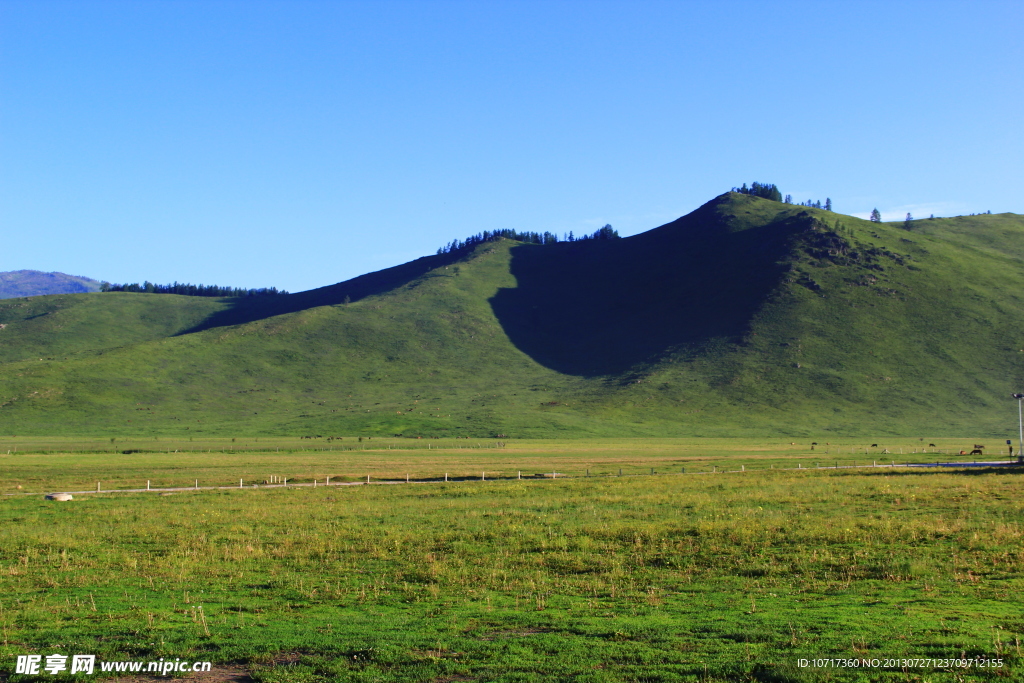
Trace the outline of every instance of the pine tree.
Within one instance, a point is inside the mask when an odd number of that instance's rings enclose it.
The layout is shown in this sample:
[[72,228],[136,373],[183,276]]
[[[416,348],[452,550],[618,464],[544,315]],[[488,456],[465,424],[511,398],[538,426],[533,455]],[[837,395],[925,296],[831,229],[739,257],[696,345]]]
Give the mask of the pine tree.
[[824,209],[828,211],[832,211],[832,203],[830,198],[826,198],[826,203],[825,201]]
[[876,208],[871,211],[870,217],[870,221],[878,223],[881,222],[881,215],[878,209]]

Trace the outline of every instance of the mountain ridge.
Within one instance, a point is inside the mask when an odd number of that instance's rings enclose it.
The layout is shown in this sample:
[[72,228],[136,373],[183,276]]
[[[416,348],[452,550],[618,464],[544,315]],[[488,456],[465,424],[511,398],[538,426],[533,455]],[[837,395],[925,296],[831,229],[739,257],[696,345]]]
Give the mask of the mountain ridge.
[[1024,247],[1024,217],[1011,214],[972,217],[970,225],[945,219],[884,223],[728,192],[673,222],[629,238],[538,245],[496,240],[459,252],[429,256],[327,287],[257,300],[200,299],[166,294],[111,293],[46,297],[0,304],[0,416],[10,433],[127,434],[337,434],[443,436],[706,436],[868,434],[997,434],[1017,423],[1003,396],[1024,383],[1024,340],[1018,330],[1024,315],[1024,282],[1016,251]]

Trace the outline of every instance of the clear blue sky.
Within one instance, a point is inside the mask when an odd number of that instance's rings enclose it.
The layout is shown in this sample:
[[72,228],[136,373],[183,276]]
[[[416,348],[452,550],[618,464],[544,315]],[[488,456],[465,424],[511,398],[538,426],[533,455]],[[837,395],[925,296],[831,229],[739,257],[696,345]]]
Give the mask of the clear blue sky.
[[404,262],[487,228],[588,233],[609,222],[627,236],[655,227],[746,181],[774,182],[797,200],[831,198],[838,212],[864,215],[877,206],[886,219],[1024,210],[1024,2],[866,2],[442,1],[190,1],[0,0],[0,270],[57,270],[116,282],[171,281],[304,290]]

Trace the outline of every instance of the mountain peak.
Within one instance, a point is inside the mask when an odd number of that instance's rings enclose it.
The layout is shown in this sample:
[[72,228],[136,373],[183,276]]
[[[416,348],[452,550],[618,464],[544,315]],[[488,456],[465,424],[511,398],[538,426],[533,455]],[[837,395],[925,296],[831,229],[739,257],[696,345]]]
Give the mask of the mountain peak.
[[100,290],[100,282],[86,277],[71,275],[59,272],[45,272],[34,270],[26,269],[14,271],[0,272],[0,299],[57,294],[62,294],[96,292]]

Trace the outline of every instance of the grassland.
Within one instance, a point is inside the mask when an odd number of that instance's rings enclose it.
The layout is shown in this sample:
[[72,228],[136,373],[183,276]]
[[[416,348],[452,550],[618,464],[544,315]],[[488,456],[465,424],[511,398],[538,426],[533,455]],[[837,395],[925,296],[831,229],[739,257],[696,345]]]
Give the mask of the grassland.
[[[355,442],[351,451],[314,450],[296,440],[261,441],[176,442],[178,452],[98,453],[82,440],[76,453],[61,452],[59,440],[23,442],[19,454],[2,455],[5,493],[0,502],[0,658],[6,662],[25,652],[93,653],[114,660],[178,657],[242,665],[259,681],[939,681],[1019,679],[1024,623],[1017,598],[1024,585],[1024,510],[1020,470],[780,469],[824,456],[807,443],[652,440],[545,442],[453,442]],[[171,486],[200,478],[349,476],[394,479],[449,470],[471,477],[488,468],[501,473],[563,471],[574,478],[180,492],[171,495],[119,493],[79,495],[72,503],[45,502],[39,492],[71,487],[104,471],[121,488],[149,479]],[[814,670],[797,667],[799,657],[955,657],[1000,656],[1003,669],[960,671],[932,669]],[[957,449],[971,439],[926,442],[908,439],[885,445],[891,450]],[[851,465],[859,453],[869,443],[828,444],[828,457]],[[181,452],[186,443],[221,452]]]
[[[240,479],[247,485],[286,479],[292,483],[363,481],[368,474],[373,481],[435,481],[439,479],[509,479],[554,473],[566,477],[596,477],[662,474],[689,474],[772,469],[843,468],[924,463],[971,463],[979,458],[959,455],[960,450],[969,451],[978,441],[970,438],[897,439],[878,444],[849,440],[817,443],[778,441],[753,442],[741,439],[614,439],[524,440],[354,438],[330,441],[275,437],[239,439],[212,438],[195,440],[158,439],[96,440],[50,437],[22,438],[15,441],[0,439],[0,461],[5,475],[0,480],[0,494],[94,490],[97,481],[106,490],[177,487],[194,486],[197,479],[202,487],[237,486]],[[990,442],[983,461],[1009,458],[1004,445]]]
[[[1024,218],[1010,214],[882,224],[730,193],[667,225],[631,238],[538,246],[501,241],[424,259],[309,292],[244,301],[116,292],[0,301],[0,657],[53,652],[96,654],[106,660],[185,658],[241,667],[259,681],[916,681],[1021,680],[1022,468],[910,469],[906,463],[972,459],[958,454],[984,442],[986,459],[1005,459],[1003,439],[1016,435],[1016,407],[1007,395],[1024,387]],[[881,668],[859,671],[801,669],[801,657],[987,657],[1002,659],[1001,669]],[[98,481],[105,493],[77,493],[71,503],[44,501],[45,492],[95,490]]]
[[258,301],[124,293],[89,294],[4,300],[0,311],[0,427],[5,435],[90,435],[109,438],[343,435],[449,437],[761,437],[765,435],[820,441],[856,436],[875,441],[893,436],[981,434],[993,439],[1015,431],[1016,415],[1008,395],[1024,388],[1024,268],[1024,217],[1012,214],[915,221],[911,229],[730,193],[667,225],[621,240],[529,245],[503,240],[458,253],[433,256],[324,288]]

